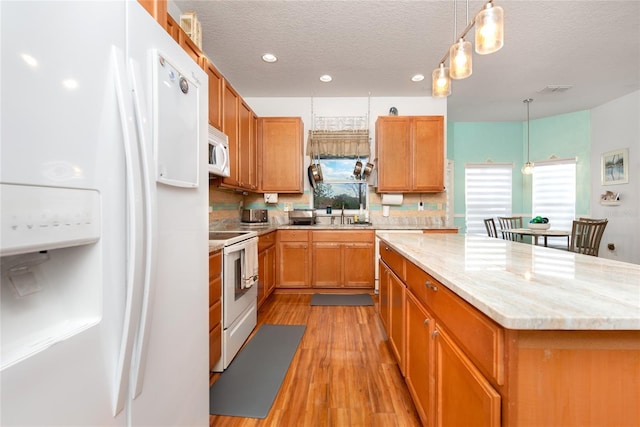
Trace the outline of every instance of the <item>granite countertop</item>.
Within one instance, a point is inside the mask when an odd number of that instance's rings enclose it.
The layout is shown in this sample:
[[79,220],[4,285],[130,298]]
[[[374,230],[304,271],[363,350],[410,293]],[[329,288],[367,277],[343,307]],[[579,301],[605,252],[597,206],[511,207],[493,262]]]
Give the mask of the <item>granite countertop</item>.
[[383,234],[379,237],[393,248],[503,327],[524,330],[640,330],[640,265],[627,263],[534,245],[475,235],[445,234]]

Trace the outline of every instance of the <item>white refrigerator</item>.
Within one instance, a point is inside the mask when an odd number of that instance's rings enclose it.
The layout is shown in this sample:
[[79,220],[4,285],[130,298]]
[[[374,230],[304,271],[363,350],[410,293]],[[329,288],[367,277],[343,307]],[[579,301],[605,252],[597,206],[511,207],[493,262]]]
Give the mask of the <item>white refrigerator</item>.
[[207,76],[136,1],[1,1],[0,6],[1,77],[0,96],[0,264],[0,425],[156,426],[208,425],[208,269]]

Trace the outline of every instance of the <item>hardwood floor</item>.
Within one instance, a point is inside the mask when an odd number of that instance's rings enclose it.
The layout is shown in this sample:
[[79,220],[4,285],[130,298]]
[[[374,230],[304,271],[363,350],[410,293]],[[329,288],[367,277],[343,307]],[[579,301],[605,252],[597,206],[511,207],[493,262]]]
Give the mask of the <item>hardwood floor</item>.
[[283,294],[273,294],[260,310],[257,324],[305,324],[307,328],[281,388],[267,418],[258,419],[222,416],[210,416],[211,426],[392,426],[421,426],[420,421],[402,376],[388,347],[375,307],[371,306],[346,307],[324,306],[309,306],[311,295]]

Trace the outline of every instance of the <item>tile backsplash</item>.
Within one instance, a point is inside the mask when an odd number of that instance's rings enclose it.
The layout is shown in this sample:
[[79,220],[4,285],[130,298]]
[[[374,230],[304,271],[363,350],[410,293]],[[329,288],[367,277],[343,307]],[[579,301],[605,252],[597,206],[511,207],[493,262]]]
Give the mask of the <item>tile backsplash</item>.
[[[391,206],[389,216],[384,218],[382,210],[381,197],[370,186],[369,197],[369,221],[375,224],[452,226],[453,222],[448,221],[447,208],[447,193],[404,194],[402,205]],[[209,221],[213,222],[221,220],[238,220],[240,216],[240,210],[244,208],[263,209],[268,209],[270,222],[284,224],[288,222],[288,214],[284,206],[290,206],[294,209],[311,207],[311,195],[308,190],[301,194],[278,194],[278,204],[265,204],[263,195],[252,193],[245,195],[240,192],[218,188],[215,184],[211,184],[209,191],[209,202],[210,208]],[[330,220],[320,216],[319,221]],[[422,202],[423,208],[419,210],[419,203]],[[335,209],[333,214],[337,215]]]

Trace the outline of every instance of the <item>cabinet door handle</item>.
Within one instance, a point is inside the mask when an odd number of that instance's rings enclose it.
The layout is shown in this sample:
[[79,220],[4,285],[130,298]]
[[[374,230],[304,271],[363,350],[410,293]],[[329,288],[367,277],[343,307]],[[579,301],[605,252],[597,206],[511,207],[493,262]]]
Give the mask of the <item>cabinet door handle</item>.
[[429,323],[429,319],[427,318],[423,321],[423,325],[427,325]]
[[437,329],[433,331],[432,335],[432,339],[435,339],[439,334],[438,330]]
[[435,284],[434,286],[431,281],[427,280],[426,282],[425,280],[425,286],[435,292],[436,290],[437,292],[438,288]]
[[389,247],[385,247],[385,251],[389,251],[391,249]]

